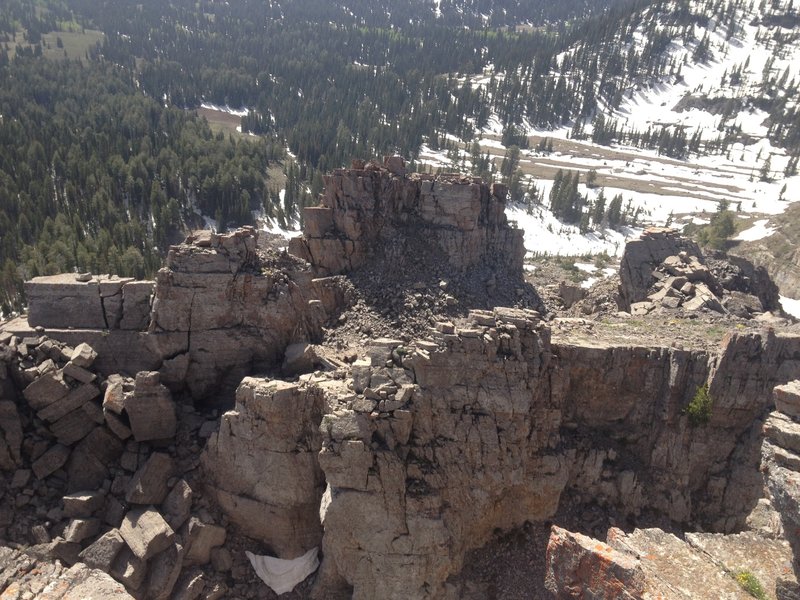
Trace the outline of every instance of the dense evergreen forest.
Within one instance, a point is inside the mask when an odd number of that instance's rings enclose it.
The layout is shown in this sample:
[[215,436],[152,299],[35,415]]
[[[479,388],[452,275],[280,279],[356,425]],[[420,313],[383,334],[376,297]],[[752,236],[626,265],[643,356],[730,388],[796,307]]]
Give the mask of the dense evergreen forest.
[[[255,209],[284,220],[321,188],[320,171],[349,162],[349,158],[398,151],[413,156],[424,140],[436,144],[439,135],[451,131],[466,140],[487,121],[490,107],[485,98],[456,83],[456,74],[477,72],[489,61],[514,63],[545,47],[547,53],[564,46],[577,21],[604,4],[598,0],[579,0],[553,5],[543,1],[421,2],[414,0],[392,3],[389,10],[376,3],[356,0],[345,5],[305,1],[267,3],[251,0],[226,3],[152,0],[96,3],[82,0],[9,0],[0,7],[0,306],[5,314],[22,303],[21,281],[32,276],[74,270],[152,276],[169,242],[175,239],[195,210],[216,219],[221,226],[248,223]],[[257,138],[216,134],[190,110],[203,101],[253,109],[242,121],[243,130],[260,134]],[[272,162],[283,159],[287,145],[299,160],[286,168],[286,191],[281,202],[266,173]],[[79,37],[89,28],[105,33],[104,40],[71,57],[63,41],[69,36]],[[529,31],[518,33],[508,25],[524,24]]]
[[[712,141],[681,131],[627,131],[617,123],[603,119],[601,111],[618,105],[627,91],[665,77],[679,79],[682,66],[669,59],[669,42],[679,37],[694,44],[697,62],[707,59],[710,43],[694,34],[700,18],[683,3],[660,0],[404,0],[382,3],[371,0],[232,0],[226,3],[209,0],[5,0],[0,7],[0,299],[4,313],[21,303],[20,282],[29,276],[73,269],[151,276],[166,248],[197,210],[226,226],[249,222],[255,209],[282,219],[292,216],[322,188],[320,172],[349,163],[350,159],[398,152],[413,159],[423,143],[435,149],[459,140],[467,146],[494,113],[501,121],[505,146],[528,142],[518,131],[521,125],[554,126],[572,122],[576,138],[591,121],[595,143],[624,141],[677,157],[727,143],[738,134],[733,121]],[[800,116],[792,98],[796,82],[765,79],[758,105],[772,113],[771,139],[790,148],[800,148]],[[217,134],[190,110],[204,102],[247,109],[240,128],[257,136]],[[707,0],[702,13],[715,16],[733,35],[738,1]],[[583,209],[576,194],[555,195],[555,211],[573,221]],[[279,160],[284,166],[287,188],[281,199],[266,173]],[[497,74],[482,89],[468,84],[468,76],[480,73],[489,64]],[[481,175],[490,171],[490,162],[477,151],[472,165]],[[88,36],[93,31],[99,40],[78,51],[72,46]],[[573,190],[575,183],[565,174],[563,190]],[[283,161],[285,148],[297,159]],[[646,43],[631,44],[635,35]]]
[[0,240],[2,300],[4,313],[18,302],[23,278],[77,269],[139,276],[151,275],[160,265],[161,255],[182,225],[182,211],[194,204],[206,215],[216,215],[220,222],[246,223],[252,220],[251,210],[268,204],[264,166],[284,156],[281,143],[263,138],[240,144],[221,134],[213,135],[207,123],[189,112],[161,104],[138,92],[128,70],[106,63],[57,62],[19,55],[3,67],[0,94]]

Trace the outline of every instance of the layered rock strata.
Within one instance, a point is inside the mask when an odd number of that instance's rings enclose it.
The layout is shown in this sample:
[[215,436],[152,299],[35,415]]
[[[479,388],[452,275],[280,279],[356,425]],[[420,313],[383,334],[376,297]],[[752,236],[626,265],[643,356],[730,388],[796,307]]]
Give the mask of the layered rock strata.
[[171,248],[164,266],[157,275],[149,332],[157,337],[163,334],[183,335],[186,343],[182,351],[166,357],[161,370],[166,383],[177,385],[185,382],[194,397],[203,397],[220,388],[233,390],[245,375],[280,364],[285,349],[290,343],[316,340],[321,334],[320,327],[327,317],[322,299],[324,282],[317,284],[304,266],[290,259],[264,257],[257,252],[257,232],[246,228],[227,235],[205,234],[182,245]]
[[[762,469],[772,505],[780,516],[784,532],[794,551],[792,566],[795,577],[800,577],[800,381],[796,380],[775,388],[774,397],[776,410],[770,414],[764,425],[764,441],[762,449]],[[786,591],[786,598],[800,597],[800,590],[795,581],[787,581],[782,586]]]
[[57,329],[75,328],[84,329],[105,329],[142,330],[146,328],[149,317],[151,296],[153,291],[153,281],[136,281],[132,278],[121,278],[114,276],[86,276],[67,274],[60,275],[36,277],[25,283],[25,292],[28,303],[28,322],[31,327],[40,326]]
[[326,275],[342,273],[358,268],[389,247],[396,256],[410,250],[401,246],[414,239],[423,240],[431,246],[431,258],[444,259],[454,271],[461,272],[482,263],[513,269],[521,276],[524,253],[522,231],[509,226],[505,214],[506,187],[496,184],[490,186],[478,179],[454,174],[435,177],[421,174],[406,175],[404,165],[400,157],[388,157],[383,164],[357,162],[352,169],[340,169],[325,177],[326,188],[320,206],[304,208],[304,236],[291,240],[289,251],[310,262],[318,273]]
[[[297,399],[293,406],[322,406],[320,467],[328,487],[320,502],[323,557],[318,590],[351,590],[354,598],[426,598],[442,596],[445,579],[460,570],[466,551],[484,544],[496,528],[507,529],[552,517],[565,493],[633,516],[650,511],[678,522],[729,531],[741,527],[760,494],[758,467],[760,417],[769,407],[774,384],[800,369],[800,337],[765,335],[730,336],[719,355],[676,349],[551,343],[549,329],[532,310],[472,311],[465,327],[440,322],[430,339],[409,343],[388,339],[374,341],[348,372],[304,376],[283,393]],[[261,504],[274,504],[278,486],[293,489],[309,480],[306,451],[294,450],[295,479],[242,471],[239,492],[261,486]],[[707,384],[713,403],[707,424],[690,425],[686,409],[698,389]],[[219,458],[218,444],[204,461],[210,477],[224,488],[227,463]],[[248,435],[258,440],[282,418],[272,413],[267,419],[246,418]],[[254,454],[252,441],[227,438],[226,455]],[[292,541],[275,542],[281,526],[260,538],[275,549]],[[290,549],[283,558],[294,558],[317,541],[309,538],[307,547]],[[299,448],[314,448],[314,436],[305,434]],[[243,419],[239,410],[224,417],[223,422]],[[271,383],[262,389],[278,390],[287,384]],[[319,523],[315,515],[298,531]],[[235,520],[238,508],[227,506]],[[318,492],[304,494],[304,503]]]

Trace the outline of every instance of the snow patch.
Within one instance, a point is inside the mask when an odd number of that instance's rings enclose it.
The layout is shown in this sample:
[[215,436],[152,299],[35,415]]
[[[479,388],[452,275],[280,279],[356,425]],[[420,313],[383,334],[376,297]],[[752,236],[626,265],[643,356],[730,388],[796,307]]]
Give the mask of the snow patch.
[[774,233],[776,229],[772,227],[767,227],[768,219],[756,221],[753,226],[740,232],[735,239],[745,241],[756,241],[768,237]]
[[782,296],[779,296],[780,302],[783,309],[786,313],[796,318],[800,318],[800,300],[790,298]]
[[232,108],[226,105],[224,106],[217,105],[205,102],[201,103],[201,108],[212,110],[229,114],[234,116],[241,117],[248,115],[249,109],[243,107],[238,109]]

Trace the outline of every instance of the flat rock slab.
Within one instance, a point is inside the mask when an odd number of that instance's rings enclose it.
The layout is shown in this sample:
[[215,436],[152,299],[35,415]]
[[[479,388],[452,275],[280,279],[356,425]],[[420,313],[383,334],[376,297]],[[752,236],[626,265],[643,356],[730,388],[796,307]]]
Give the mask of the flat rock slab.
[[48,328],[61,328],[78,327],[100,329],[107,327],[100,294],[100,283],[95,280],[84,282],[76,281],[74,274],[60,274],[51,276],[36,277],[24,284],[25,294],[28,301],[28,321],[31,327],[40,326]]

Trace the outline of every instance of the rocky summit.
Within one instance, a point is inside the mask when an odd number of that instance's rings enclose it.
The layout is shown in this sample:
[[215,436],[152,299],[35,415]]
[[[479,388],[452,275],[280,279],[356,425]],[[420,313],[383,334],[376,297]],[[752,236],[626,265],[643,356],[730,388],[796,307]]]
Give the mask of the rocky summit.
[[410,175],[399,156],[379,162],[358,162],[327,177],[320,206],[305,209],[304,232],[283,251],[264,248],[254,227],[221,234],[200,230],[172,248],[154,282],[87,273],[37,277],[26,283],[28,313],[3,324],[0,337],[0,588],[4,597],[187,599],[288,597],[293,598],[700,598],[797,598],[800,443],[800,332],[778,314],[776,289],[767,274],[743,260],[708,254],[672,230],[648,230],[625,250],[609,301],[614,309],[582,320],[561,312],[589,301],[555,280],[563,305],[552,304],[524,280],[522,234],[504,217],[505,188],[468,177]]

